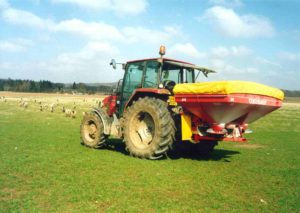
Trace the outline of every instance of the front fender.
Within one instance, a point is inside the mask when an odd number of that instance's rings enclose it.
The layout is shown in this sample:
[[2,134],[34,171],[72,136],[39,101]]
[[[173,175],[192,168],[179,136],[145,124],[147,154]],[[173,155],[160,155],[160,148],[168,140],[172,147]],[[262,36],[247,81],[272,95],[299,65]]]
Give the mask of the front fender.
[[99,108],[93,108],[92,111],[93,112],[97,114],[99,116],[103,123],[104,127],[104,134],[106,135],[110,135],[111,126],[112,124],[113,118],[109,117],[105,111],[103,109]]

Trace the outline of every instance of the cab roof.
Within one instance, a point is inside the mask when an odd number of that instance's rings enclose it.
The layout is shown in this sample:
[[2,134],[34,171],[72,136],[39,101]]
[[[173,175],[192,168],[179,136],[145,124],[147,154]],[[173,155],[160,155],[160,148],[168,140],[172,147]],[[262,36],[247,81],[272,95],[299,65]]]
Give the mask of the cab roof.
[[[144,61],[157,60],[161,58],[145,58],[147,59],[142,59],[127,61],[127,63],[141,62]],[[194,64],[187,62],[182,61],[174,59],[167,58],[163,58],[164,61],[170,61],[177,62],[190,65],[194,65]]]

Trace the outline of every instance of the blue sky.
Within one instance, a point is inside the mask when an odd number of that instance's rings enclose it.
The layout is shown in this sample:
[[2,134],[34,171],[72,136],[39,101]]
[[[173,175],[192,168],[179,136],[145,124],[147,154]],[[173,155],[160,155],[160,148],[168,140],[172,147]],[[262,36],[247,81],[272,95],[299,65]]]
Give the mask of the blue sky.
[[198,81],[232,80],[245,80],[254,81],[285,89],[300,89],[300,0],[281,1],[277,0],[260,1],[224,0],[163,0],[29,0],[0,0],[0,78],[27,79],[39,80],[45,79],[57,82],[114,82],[123,77],[122,69],[114,70],[109,66],[110,59],[114,58],[120,62],[142,58],[157,57],[160,44],[164,44],[167,49],[167,57],[184,60],[214,69],[218,72],[207,79],[200,77]]

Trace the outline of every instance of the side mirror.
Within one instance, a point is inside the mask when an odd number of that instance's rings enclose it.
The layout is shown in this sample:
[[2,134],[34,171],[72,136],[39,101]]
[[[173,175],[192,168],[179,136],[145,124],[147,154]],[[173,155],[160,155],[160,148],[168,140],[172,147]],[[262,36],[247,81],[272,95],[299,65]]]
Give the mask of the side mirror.
[[116,69],[116,63],[115,59],[112,59],[110,63],[110,65],[114,68],[112,69]]

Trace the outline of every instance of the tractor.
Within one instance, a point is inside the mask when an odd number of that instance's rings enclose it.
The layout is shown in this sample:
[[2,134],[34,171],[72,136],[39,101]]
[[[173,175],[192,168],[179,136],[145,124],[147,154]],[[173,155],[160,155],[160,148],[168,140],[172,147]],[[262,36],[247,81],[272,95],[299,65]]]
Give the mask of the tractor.
[[[160,57],[147,59],[129,61],[122,65],[124,71],[124,77],[118,83],[117,87],[111,95],[104,98],[101,105],[85,114],[82,120],[80,129],[82,145],[92,148],[98,148],[105,147],[109,142],[109,137],[122,138],[130,155],[141,158],[150,159],[158,159],[164,157],[171,150],[182,145],[189,146],[191,150],[197,150],[198,154],[205,155],[211,153],[219,141],[228,141],[245,142],[244,133],[250,132],[247,124],[282,106],[283,93],[277,89],[252,82],[232,81],[195,83],[201,72],[206,77],[211,73],[215,73],[215,71],[186,62],[173,59],[165,58],[165,47],[161,46],[159,51]],[[115,70],[117,63],[113,59],[110,63]]]

